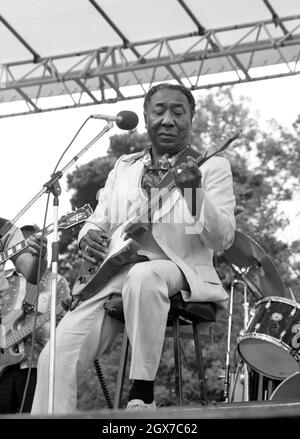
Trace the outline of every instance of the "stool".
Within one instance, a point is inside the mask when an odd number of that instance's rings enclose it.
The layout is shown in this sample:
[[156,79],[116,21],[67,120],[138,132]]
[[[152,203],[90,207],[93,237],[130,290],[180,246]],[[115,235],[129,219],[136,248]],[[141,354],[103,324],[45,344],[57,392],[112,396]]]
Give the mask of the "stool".
[[[192,325],[196,359],[198,376],[200,387],[200,396],[206,405],[208,403],[205,379],[205,374],[200,336],[200,329],[204,323],[206,324],[215,322],[216,314],[216,307],[214,303],[208,302],[185,302],[182,298],[182,296],[180,292],[170,298],[170,309],[168,317],[167,327],[171,327],[172,331],[174,351],[175,377],[175,385],[176,403],[179,407],[183,405],[183,394],[181,362],[180,347],[180,329],[181,325]],[[123,387],[129,347],[129,341],[125,327],[124,332],[120,357],[120,362],[114,401],[114,408],[121,408]],[[105,302],[104,307],[109,315],[124,323],[123,304],[121,295],[113,295]]]

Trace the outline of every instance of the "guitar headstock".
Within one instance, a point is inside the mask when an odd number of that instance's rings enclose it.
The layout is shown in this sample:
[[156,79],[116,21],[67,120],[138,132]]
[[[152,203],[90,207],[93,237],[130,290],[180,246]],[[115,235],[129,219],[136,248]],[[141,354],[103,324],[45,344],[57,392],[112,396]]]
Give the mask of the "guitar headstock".
[[214,147],[217,152],[220,152],[224,150],[228,147],[230,143],[237,139],[241,134],[242,133],[242,129],[237,129],[233,130],[234,129],[230,130],[216,142],[216,144]]
[[75,226],[83,222],[94,212],[89,204],[85,204],[85,205],[80,208],[79,208],[74,211],[64,215],[60,218],[58,224],[58,228],[61,229],[65,230]]
[[220,152],[224,150],[228,147],[230,143],[237,139],[241,134],[242,133],[242,129],[238,129],[234,130],[231,130],[217,141],[215,145],[210,146],[205,152],[204,154],[200,156],[200,157],[196,162],[199,166],[212,157]]

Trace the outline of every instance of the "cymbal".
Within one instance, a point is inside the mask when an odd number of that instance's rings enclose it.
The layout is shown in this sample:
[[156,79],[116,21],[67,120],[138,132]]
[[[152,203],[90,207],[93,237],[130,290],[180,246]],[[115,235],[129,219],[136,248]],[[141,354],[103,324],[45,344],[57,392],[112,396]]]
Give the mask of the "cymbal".
[[245,282],[257,298],[261,298],[264,296],[281,296],[286,297],[285,289],[279,274],[276,268],[270,258],[260,245],[253,239],[249,236],[239,231],[236,231],[234,241],[231,247],[224,252],[225,258],[232,268]]

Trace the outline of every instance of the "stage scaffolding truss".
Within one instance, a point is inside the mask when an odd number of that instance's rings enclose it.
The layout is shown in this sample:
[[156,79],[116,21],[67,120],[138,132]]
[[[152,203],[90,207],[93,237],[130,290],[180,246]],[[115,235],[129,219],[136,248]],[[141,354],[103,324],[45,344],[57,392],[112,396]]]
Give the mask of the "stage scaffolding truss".
[[[0,117],[28,114],[114,102],[143,97],[149,87],[156,82],[171,81],[184,84],[192,90],[196,90],[294,75],[300,73],[300,15],[279,16],[268,0],[262,1],[271,18],[209,29],[205,28],[200,20],[190,8],[187,0],[173,0],[188,17],[194,30],[190,32],[169,35],[131,42],[114,21],[101,7],[101,1],[88,0],[87,4],[94,9],[94,13],[101,16],[121,41],[121,44],[105,45],[88,50],[81,50],[49,56],[44,56],[35,49],[4,16],[0,14],[0,23],[31,55],[27,58],[0,63]],[[10,103],[19,103],[18,107],[11,110]]]

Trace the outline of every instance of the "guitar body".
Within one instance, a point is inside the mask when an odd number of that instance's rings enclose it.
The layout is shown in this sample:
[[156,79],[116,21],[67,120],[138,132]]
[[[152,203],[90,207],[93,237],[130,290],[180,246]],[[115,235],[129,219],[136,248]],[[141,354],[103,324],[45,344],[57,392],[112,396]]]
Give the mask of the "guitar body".
[[[36,329],[37,329],[51,319],[51,309],[44,313],[39,315],[35,320],[34,313],[27,315],[24,314],[23,310],[17,309],[19,310],[13,310],[4,317],[0,329],[0,379],[6,368],[22,361],[25,355],[17,351],[18,344],[33,332],[34,324]],[[64,306],[60,302],[56,307],[56,315],[64,311]],[[17,328],[18,323],[22,321],[21,327]],[[25,316],[28,321],[25,321]]]
[[[19,309],[20,310],[13,310],[6,316],[2,320],[1,330],[1,334],[0,355],[0,379],[7,367],[20,363],[24,359],[24,354],[17,352],[17,345],[10,347],[5,347],[5,339],[17,330],[17,326],[20,321],[24,319],[25,316],[23,311]],[[4,327],[4,333],[2,332]]]
[[82,295],[86,299],[92,296],[103,287],[112,276],[118,272],[120,268],[126,264],[147,260],[144,256],[137,255],[137,251],[139,248],[138,242],[131,238],[124,239],[123,235],[124,225],[122,225],[112,234],[107,256],[100,266],[84,260],[77,275],[77,278],[73,286],[72,295]]

